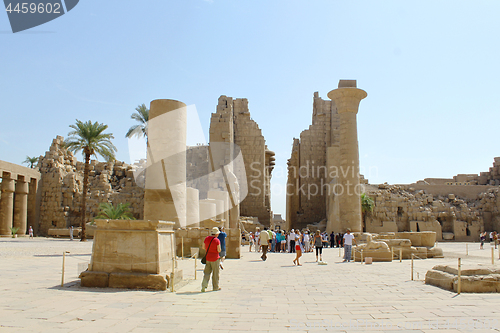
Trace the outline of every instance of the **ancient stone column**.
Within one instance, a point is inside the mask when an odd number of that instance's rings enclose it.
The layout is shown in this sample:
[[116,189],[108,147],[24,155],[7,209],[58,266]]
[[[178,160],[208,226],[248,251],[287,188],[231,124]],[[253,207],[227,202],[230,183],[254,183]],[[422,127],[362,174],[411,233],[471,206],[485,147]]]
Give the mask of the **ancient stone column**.
[[148,146],[145,195],[144,200],[144,220],[157,220],[175,222],[175,228],[186,227],[186,147],[187,113],[186,104],[175,100],[162,99],[151,101],[148,128]]
[[333,90],[328,93],[328,97],[335,102],[340,119],[340,158],[339,183],[338,192],[343,191],[339,196],[340,219],[344,232],[346,228],[350,228],[354,232],[362,232],[359,171],[359,157],[356,116],[358,111],[360,101],[366,97],[367,93],[363,90],[356,88],[356,80],[340,80],[338,89]]
[[27,228],[27,219],[28,197],[29,190],[28,188],[28,184],[25,180],[24,176],[19,175],[16,183],[15,190],[14,215],[13,222],[13,226],[19,228],[17,232],[18,235],[25,235]]
[[14,198],[15,184],[15,180],[10,178],[11,174],[7,172],[3,172],[1,187],[0,212],[0,236],[7,236],[12,234],[10,229],[13,225],[13,210]]
[[199,210],[200,206],[199,201],[199,191],[200,190],[188,187],[186,188],[187,194],[187,203],[186,208],[187,206],[186,221],[186,226],[192,228],[200,226],[200,214]]

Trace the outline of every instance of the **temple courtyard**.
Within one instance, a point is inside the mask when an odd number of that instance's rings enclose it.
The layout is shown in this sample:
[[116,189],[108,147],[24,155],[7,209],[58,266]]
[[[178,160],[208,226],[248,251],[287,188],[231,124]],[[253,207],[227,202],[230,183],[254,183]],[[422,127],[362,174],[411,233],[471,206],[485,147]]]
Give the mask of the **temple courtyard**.
[[[473,263],[491,265],[491,246],[487,243],[482,251],[477,243],[439,243],[446,257],[413,261],[413,281],[410,260],[396,260],[390,263],[375,262],[369,266],[358,262],[342,263],[338,248],[324,248],[324,260],[328,265],[317,265],[314,253],[303,254],[301,268],[291,264],[295,254],[270,253],[266,262],[260,261],[260,254],[248,251],[248,246],[242,247],[242,258],[238,260],[225,260],[225,268],[221,273],[221,291],[211,292],[211,283],[206,293],[200,293],[203,264],[197,263],[197,280],[194,279],[194,260],[178,259],[178,267],[183,270],[184,280],[175,287],[175,291],[157,291],[83,288],[79,286],[78,271],[90,261],[92,241],[84,242],[44,238],[0,238],[0,332],[239,332],[288,332],[292,331],[377,332],[411,331],[416,332],[483,332],[500,331],[500,296],[496,294],[458,294],[424,284],[425,272],[436,264],[456,264],[460,256],[464,264]],[[65,261],[65,283],[61,288],[62,253],[68,251]],[[495,265],[498,266],[499,251],[495,249]]]

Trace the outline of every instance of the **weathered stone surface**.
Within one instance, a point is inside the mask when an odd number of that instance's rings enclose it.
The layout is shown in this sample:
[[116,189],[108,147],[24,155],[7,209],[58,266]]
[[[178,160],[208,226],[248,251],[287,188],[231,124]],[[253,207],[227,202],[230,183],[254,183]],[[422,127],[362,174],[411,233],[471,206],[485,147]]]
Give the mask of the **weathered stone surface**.
[[104,272],[90,271],[85,271],[80,274],[79,278],[81,279],[81,286],[84,287],[88,287],[107,288],[109,285],[109,273]]
[[136,273],[130,272],[121,272],[117,273],[109,273],[109,287],[114,288],[142,289],[167,290],[167,281],[166,276],[157,274]]
[[[500,292],[500,269],[496,267],[475,265],[463,265],[461,272],[461,292],[478,293],[496,293]],[[425,283],[440,287],[444,289],[456,292],[458,291],[458,267],[446,265],[437,265],[427,272],[426,275]]]

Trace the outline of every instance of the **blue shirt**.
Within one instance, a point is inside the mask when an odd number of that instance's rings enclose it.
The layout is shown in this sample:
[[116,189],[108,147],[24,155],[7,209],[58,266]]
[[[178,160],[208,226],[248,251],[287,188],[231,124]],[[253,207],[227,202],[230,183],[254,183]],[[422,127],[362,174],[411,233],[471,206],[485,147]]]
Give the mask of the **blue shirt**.
[[220,232],[218,236],[216,237],[220,240],[221,246],[221,251],[225,251],[226,249],[225,240],[227,236],[228,235],[224,232]]

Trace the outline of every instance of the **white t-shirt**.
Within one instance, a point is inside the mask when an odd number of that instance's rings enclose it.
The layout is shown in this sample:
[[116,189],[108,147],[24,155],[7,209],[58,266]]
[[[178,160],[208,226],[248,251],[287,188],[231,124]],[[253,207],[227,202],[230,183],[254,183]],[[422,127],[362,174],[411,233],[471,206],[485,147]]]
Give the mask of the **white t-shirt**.
[[346,234],[348,233],[344,234],[343,239],[344,237],[344,245],[352,245],[352,241],[354,238],[355,237],[351,234]]
[[304,237],[304,242],[306,242],[306,243],[310,241],[310,239],[309,234],[304,234],[303,239]]

